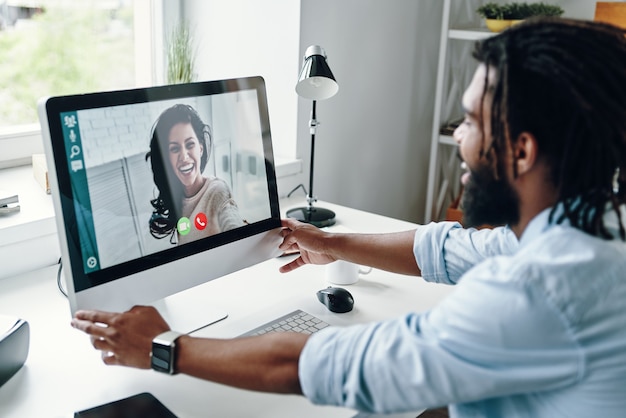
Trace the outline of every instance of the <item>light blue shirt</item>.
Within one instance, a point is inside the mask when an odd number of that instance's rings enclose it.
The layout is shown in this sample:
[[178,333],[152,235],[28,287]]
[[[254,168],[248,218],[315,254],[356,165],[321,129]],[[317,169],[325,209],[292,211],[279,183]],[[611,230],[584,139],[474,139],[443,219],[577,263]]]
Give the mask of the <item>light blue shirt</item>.
[[[299,373],[303,392],[313,403],[340,405],[371,412],[400,412],[449,405],[452,417],[626,417],[626,243],[620,239],[606,240],[593,237],[565,224],[557,225],[548,223],[548,210],[531,221],[518,243],[508,228],[477,231],[465,230],[455,223],[432,224],[418,228],[415,239],[414,252],[425,279],[443,283],[458,283],[453,293],[429,312],[411,313],[396,320],[345,328],[332,327],[318,332],[309,339],[300,358]],[[609,216],[609,221],[616,228],[616,216]]]

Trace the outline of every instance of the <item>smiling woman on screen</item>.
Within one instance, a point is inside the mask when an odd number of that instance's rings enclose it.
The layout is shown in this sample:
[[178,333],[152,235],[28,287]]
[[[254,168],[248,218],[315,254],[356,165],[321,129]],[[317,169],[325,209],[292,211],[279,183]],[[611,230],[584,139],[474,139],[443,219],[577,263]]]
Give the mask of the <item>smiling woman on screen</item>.
[[160,239],[170,236],[170,242],[182,244],[245,225],[227,182],[213,176],[207,178],[202,174],[207,163],[212,143],[211,127],[203,122],[195,109],[188,105],[177,104],[163,111],[152,128],[150,148],[146,158],[151,160],[154,182],[159,191],[158,197],[150,201],[154,210],[149,222],[150,231],[153,236]]

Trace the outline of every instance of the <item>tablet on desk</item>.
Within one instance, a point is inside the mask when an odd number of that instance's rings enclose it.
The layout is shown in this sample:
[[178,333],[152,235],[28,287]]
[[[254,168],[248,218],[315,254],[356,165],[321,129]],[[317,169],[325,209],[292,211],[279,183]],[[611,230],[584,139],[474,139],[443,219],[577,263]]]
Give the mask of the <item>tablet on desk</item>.
[[75,412],[74,418],[142,418],[146,417],[159,418],[178,418],[155,397],[151,394],[146,392],[98,406],[86,410]]

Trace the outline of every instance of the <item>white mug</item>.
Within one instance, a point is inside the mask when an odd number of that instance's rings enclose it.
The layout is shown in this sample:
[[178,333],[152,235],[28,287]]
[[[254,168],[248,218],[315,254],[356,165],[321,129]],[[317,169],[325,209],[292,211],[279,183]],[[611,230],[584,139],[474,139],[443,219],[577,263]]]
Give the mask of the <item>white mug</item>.
[[364,275],[370,273],[372,269],[371,267],[365,267],[349,262],[342,260],[338,260],[326,265],[326,279],[328,283],[339,285],[348,285],[356,283],[359,279],[360,275]]

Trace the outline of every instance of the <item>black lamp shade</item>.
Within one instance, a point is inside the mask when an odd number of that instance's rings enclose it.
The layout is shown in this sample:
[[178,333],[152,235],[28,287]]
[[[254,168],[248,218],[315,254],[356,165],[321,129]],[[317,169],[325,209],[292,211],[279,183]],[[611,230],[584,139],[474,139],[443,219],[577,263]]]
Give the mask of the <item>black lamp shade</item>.
[[319,46],[314,45],[307,48],[305,55],[303,64],[296,87],[296,91],[298,95],[304,98],[312,100],[322,100],[327,99],[335,95],[339,88],[334,76],[327,63],[325,51]]

